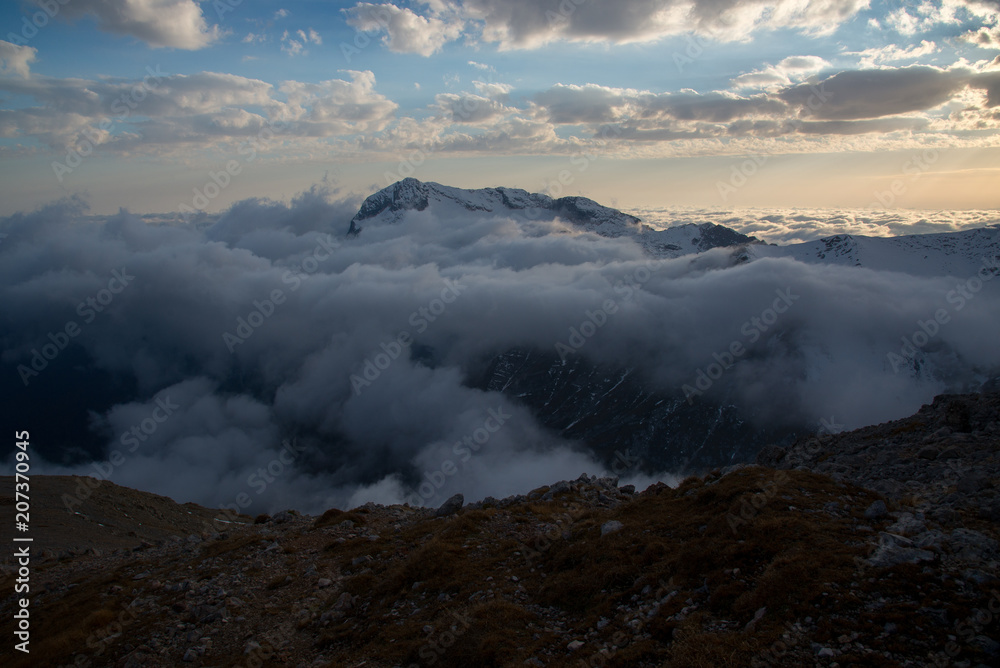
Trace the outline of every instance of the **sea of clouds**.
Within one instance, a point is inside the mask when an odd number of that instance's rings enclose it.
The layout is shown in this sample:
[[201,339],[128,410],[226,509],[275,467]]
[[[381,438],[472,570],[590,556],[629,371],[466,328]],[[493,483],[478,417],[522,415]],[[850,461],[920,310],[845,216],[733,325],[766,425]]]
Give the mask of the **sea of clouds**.
[[[616,310],[574,354],[614,367],[640,369],[651,389],[675,394],[737,340],[749,349],[718,383],[755,420],[777,420],[814,431],[823,419],[851,428],[907,415],[941,391],[984,379],[1000,367],[1000,281],[985,283],[960,311],[946,297],[964,277],[922,276],[767,259],[733,267],[730,250],[652,263],[636,243],[582,232],[568,222],[486,214],[443,219],[431,211],[413,212],[398,225],[369,226],[356,238],[345,234],[361,199],[314,187],[286,203],[247,199],[219,215],[187,223],[174,216],[89,216],[83,201],[73,198],[0,220],[0,378],[10,427],[32,431],[33,473],[72,473],[109,477],[112,482],[214,507],[237,504],[248,514],[291,507],[310,512],[365,503],[412,501],[421,485],[434,485],[431,506],[460,491],[470,500],[521,493],[550,482],[608,470],[582,444],[567,442],[541,425],[516,398],[475,388],[469,380],[492,355],[517,347],[552,352],[596,309],[613,300]],[[712,221],[773,242],[808,240],[831,233],[900,234],[981,227],[997,218],[978,212],[928,214],[888,212],[869,219],[841,212],[660,212],[644,212],[662,224]],[[918,354],[931,354],[942,372],[930,375],[895,369],[887,357],[941,308],[951,316]],[[793,304],[754,342],[747,341],[742,328],[772,305],[779,289],[796,295]],[[642,485],[671,473],[634,469],[622,475]]]

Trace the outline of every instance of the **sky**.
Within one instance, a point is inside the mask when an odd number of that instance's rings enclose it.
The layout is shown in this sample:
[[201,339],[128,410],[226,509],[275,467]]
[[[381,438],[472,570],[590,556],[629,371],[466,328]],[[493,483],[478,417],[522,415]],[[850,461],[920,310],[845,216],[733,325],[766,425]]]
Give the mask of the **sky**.
[[505,185],[553,195],[580,194],[621,209],[788,207],[878,209],[990,209],[1000,207],[1000,4],[995,0],[896,2],[846,0],[436,0],[390,3],[238,0],[24,0],[0,6],[0,215],[29,211],[64,197],[84,201],[92,214],[221,211],[250,196],[286,202],[317,184],[336,193],[363,197],[405,176],[466,188]]

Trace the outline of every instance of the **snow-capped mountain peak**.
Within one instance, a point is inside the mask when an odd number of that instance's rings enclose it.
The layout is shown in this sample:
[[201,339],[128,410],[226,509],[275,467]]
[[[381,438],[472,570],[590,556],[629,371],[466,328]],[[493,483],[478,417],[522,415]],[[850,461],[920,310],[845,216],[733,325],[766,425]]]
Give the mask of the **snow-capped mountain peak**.
[[583,197],[565,197],[554,199],[544,194],[528,192],[522,189],[501,187],[474,189],[460,189],[432,182],[422,182],[414,178],[405,178],[377,192],[366,199],[350,224],[349,234],[358,234],[365,226],[399,223],[408,212],[430,209],[446,214],[465,211],[509,216],[512,212],[529,212],[529,218],[556,217],[575,223],[605,236],[619,236],[641,229],[641,220]]
[[532,221],[562,219],[580,230],[607,237],[632,239],[654,257],[671,258],[700,253],[718,248],[732,248],[731,261],[736,264],[767,258],[787,258],[811,264],[836,264],[899,272],[923,276],[971,276],[984,266],[993,271],[992,258],[1000,257],[1000,228],[994,227],[945,233],[887,237],[840,234],[808,242],[786,245],[772,245],[727,227],[709,222],[689,223],[659,230],[644,224],[639,218],[581,196],[553,197],[516,188],[496,187],[465,189],[405,178],[369,196],[350,223],[349,235],[357,235],[364,227],[400,223],[409,213],[429,210],[443,216],[460,219],[464,216],[513,216]]
[[985,266],[989,271],[995,267],[995,258],[1000,257],[1000,228],[989,227],[955,232],[887,237],[871,237],[859,235],[836,235],[809,242],[783,246],[767,245],[755,245],[747,249],[748,260],[770,257],[785,257],[811,264],[833,264],[863,267],[876,270],[900,272],[912,275],[969,277],[974,275]]

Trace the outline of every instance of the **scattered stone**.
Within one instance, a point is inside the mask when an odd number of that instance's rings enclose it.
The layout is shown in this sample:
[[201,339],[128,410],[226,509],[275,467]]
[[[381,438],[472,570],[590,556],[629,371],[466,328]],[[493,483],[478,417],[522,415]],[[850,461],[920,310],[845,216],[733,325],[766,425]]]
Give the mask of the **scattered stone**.
[[995,554],[998,548],[998,542],[977,531],[960,528],[954,530],[948,538],[949,543],[952,550],[958,558],[967,561],[981,561]]
[[612,520],[605,523],[601,527],[601,534],[602,536],[619,531],[625,526],[620,521]]
[[771,468],[777,468],[779,464],[783,461],[787,454],[786,449],[774,444],[770,444],[764,446],[758,453],[756,457],[755,463],[760,466]]
[[897,521],[887,528],[887,532],[907,536],[918,534],[926,531],[926,525],[923,520],[911,513],[904,512],[898,514]]
[[986,635],[980,634],[970,640],[969,643],[989,656],[995,659],[1000,656],[1000,643],[994,640]]
[[747,631],[752,630],[756,625],[764,616],[766,614],[767,610],[766,606],[758,609],[755,613],[754,617],[745,625],[744,630]]
[[[757,597],[762,575],[782,565],[753,547],[755,528],[743,525],[733,535],[723,516],[759,488],[729,497],[742,476],[777,481],[774,471],[732,465],[684,483],[694,497],[705,500],[706,517],[642,516],[642,503],[688,503],[665,484],[653,485],[639,494],[611,477],[586,476],[540,488],[547,504],[526,504],[524,496],[484,500],[471,522],[435,521],[437,509],[369,504],[350,511],[355,520],[315,527],[311,519],[286,510],[254,527],[245,517],[221,534],[184,524],[171,535],[116,545],[59,544],[38,574],[37,604],[44,613],[95,572],[116,577],[94,590],[95,607],[124,612],[121,634],[98,629],[107,665],[141,668],[150,665],[218,665],[224,652],[244,653],[248,665],[277,663],[302,668],[360,664],[403,633],[417,635],[415,647],[444,647],[478,622],[484,605],[518,606],[529,613],[517,634],[525,666],[630,662],[637,656],[625,649],[638,642],[647,665],[660,665],[669,654],[669,632],[695,620],[705,634],[748,634],[774,628],[781,639],[769,651],[782,656],[774,665],[944,665],[950,634],[968,666],[1000,665],[1000,646],[985,627],[969,637],[955,629],[975,628],[1000,574],[1000,469],[998,399],[969,400],[968,431],[942,426],[944,403],[937,400],[914,418],[824,437],[818,454],[814,441],[782,441],[781,472],[795,480],[760,488],[771,503],[760,509],[756,527],[790,516],[803,521],[802,532],[820,526],[855,554],[815,582],[815,596],[778,605]],[[685,552],[688,539],[697,553],[713,543],[731,551],[725,560],[708,559],[703,573],[675,579],[661,567]],[[573,582],[575,559],[616,553],[621,547],[628,558],[607,560],[609,578],[596,582]],[[578,614],[539,598],[539,592],[584,590],[597,605]],[[385,633],[355,646],[376,623]],[[93,523],[103,519],[98,508],[84,507]],[[453,663],[474,642],[440,660]],[[278,619],[290,621],[282,635],[273,634]],[[596,525],[602,535],[621,531],[617,538],[598,542]],[[135,529],[123,511],[118,526]],[[484,557],[497,568],[477,568]],[[943,448],[956,456],[938,457]]]
[[988,486],[988,482],[985,476],[977,472],[962,477],[956,484],[956,489],[960,494],[969,495],[974,494]]
[[886,516],[888,512],[887,506],[883,500],[877,500],[870,504],[864,512],[864,517],[870,520],[875,519],[879,519]]
[[913,541],[898,535],[880,532],[880,544],[874,555],[868,559],[868,563],[876,567],[890,567],[906,563],[914,564],[923,561],[933,561],[936,557],[934,553],[923,549],[912,547]]

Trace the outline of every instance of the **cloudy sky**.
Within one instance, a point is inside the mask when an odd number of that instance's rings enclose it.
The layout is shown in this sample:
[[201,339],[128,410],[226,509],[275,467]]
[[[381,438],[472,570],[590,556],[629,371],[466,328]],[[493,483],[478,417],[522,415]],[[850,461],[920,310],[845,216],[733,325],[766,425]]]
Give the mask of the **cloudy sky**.
[[[29,210],[62,197],[81,195],[95,213],[176,211],[188,207],[216,212],[248,196],[286,200],[316,183],[364,196],[404,175],[465,187],[505,185],[558,194],[584,194],[606,204],[637,211],[669,207],[869,207],[896,186],[889,208],[978,209],[999,207],[1000,5],[996,0],[928,0],[921,2],[838,0],[442,0],[382,3],[313,0],[20,0],[0,7],[0,215]],[[751,173],[739,172],[749,157],[760,166]]]

